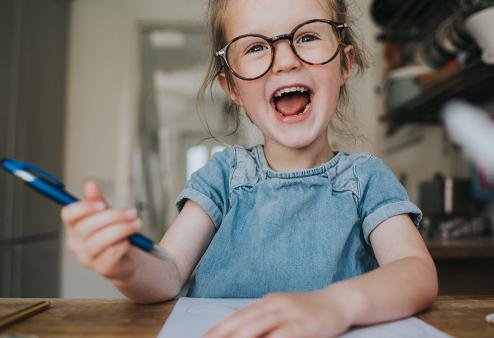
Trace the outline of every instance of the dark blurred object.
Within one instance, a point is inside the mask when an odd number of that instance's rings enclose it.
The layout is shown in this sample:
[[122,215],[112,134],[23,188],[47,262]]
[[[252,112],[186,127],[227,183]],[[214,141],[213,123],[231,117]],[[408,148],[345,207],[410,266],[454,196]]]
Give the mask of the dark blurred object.
[[[472,0],[437,0],[433,1],[423,0],[374,0],[371,5],[371,14],[375,22],[382,27],[382,32],[377,36],[378,40],[397,44],[399,52],[395,54],[400,55],[400,63],[392,62],[388,64],[390,69],[407,65],[414,60],[410,55],[410,51],[414,54],[419,51],[421,61],[434,68],[442,68],[450,61],[460,58],[462,62],[467,63],[472,62],[471,54],[477,54],[478,46],[467,30],[465,24],[466,12],[471,6]],[[386,55],[390,55],[388,49]]]
[[459,50],[470,50],[476,48],[476,44],[474,40],[470,34],[467,30],[465,20],[464,13],[458,11],[454,16],[450,25],[450,28],[447,33],[449,39],[454,46]]
[[449,217],[471,217],[476,215],[479,211],[479,207],[472,197],[472,184],[470,179],[456,178],[445,178],[441,175],[436,175],[432,180],[428,181],[419,182],[419,205],[425,216],[435,219]]
[[475,165],[473,171],[472,184],[473,184],[472,188],[473,196],[476,200],[485,202],[489,201],[494,200],[494,176],[489,175],[487,171],[482,165]]
[[489,236],[492,232],[491,222],[487,217],[480,216],[482,209],[482,205],[472,197],[472,180],[464,178],[452,178],[444,177],[440,174],[436,174],[432,180],[419,182],[419,206],[424,213],[424,217],[422,233],[427,238],[455,238],[468,237]]
[[422,66],[408,66],[406,67],[396,68],[389,73],[387,84],[386,86],[387,90],[387,109],[393,109],[398,107],[421,93],[422,89],[420,82],[417,80],[417,76],[429,74],[432,70],[428,67]]
[[424,41],[421,46],[421,56],[424,62],[434,68],[440,68],[445,66],[450,60],[456,60],[460,58],[464,61],[468,61],[468,54],[472,53],[478,48],[476,43],[467,31],[464,16],[459,8],[458,11],[442,21],[437,27]]
[[400,11],[400,9],[403,5],[403,0],[374,0],[371,6],[371,14],[375,22],[379,25],[384,27],[391,23],[396,14]]
[[[381,32],[376,38],[384,43],[384,51],[388,72],[400,68],[425,64],[438,71],[434,73],[424,74],[416,77],[422,88],[421,93],[397,106],[392,105],[380,119],[388,124],[386,134],[390,136],[405,124],[439,124],[439,112],[445,101],[453,97],[459,97],[480,105],[492,98],[492,91],[494,87],[494,67],[481,60],[482,51],[467,30],[465,21],[473,10],[494,2],[494,0],[404,0],[400,1],[380,0],[373,0],[370,9],[374,21],[381,26]],[[492,40],[492,34],[487,34],[488,37]]]
[[439,114],[445,102],[453,97],[459,97],[476,104],[481,104],[488,101],[492,96],[494,89],[494,66],[485,65],[480,60],[471,65],[463,66],[460,70],[443,79],[432,84],[423,93],[402,105],[383,114],[381,121],[388,123],[387,134],[389,136],[396,132],[400,127],[406,124],[439,124],[441,121]]
[[430,34],[438,24],[448,17],[460,7],[461,0],[437,0],[433,1],[425,0],[374,0],[371,5],[371,14],[375,22],[383,28],[383,32],[378,37],[379,40],[386,41],[392,41],[401,43],[415,40],[419,41]]
[[403,64],[402,59],[403,61],[402,52],[400,47],[397,43],[391,42],[385,42],[384,47],[384,54],[386,62],[388,69],[392,69],[400,67]]
[[455,61],[450,61],[446,66],[442,68],[426,74],[418,74],[415,78],[420,84],[423,89],[427,89],[437,83],[446,79],[457,72],[460,68],[459,62]]
[[435,237],[438,237],[442,239],[461,238],[475,238],[492,235],[492,229],[490,219],[483,217],[467,218],[457,217],[450,220],[440,222],[437,227]]
[[462,10],[464,14],[465,17],[467,17],[483,10],[494,6],[494,0],[462,0],[463,4],[462,6]]
[[450,61],[455,59],[460,51],[451,41],[449,32],[452,30],[452,19],[447,19],[441,23],[433,33],[424,42],[421,47],[421,56],[424,62],[431,67],[436,68],[443,68]]

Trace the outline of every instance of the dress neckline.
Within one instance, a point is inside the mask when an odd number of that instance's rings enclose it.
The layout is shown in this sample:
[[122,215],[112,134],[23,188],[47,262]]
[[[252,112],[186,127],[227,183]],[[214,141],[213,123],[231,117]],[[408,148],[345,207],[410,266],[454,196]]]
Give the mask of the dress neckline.
[[319,175],[325,173],[330,168],[337,164],[340,158],[343,156],[344,152],[338,151],[333,152],[335,155],[329,160],[316,167],[305,169],[279,172],[274,170],[270,168],[265,157],[263,144],[259,144],[253,148],[260,168],[266,177],[287,178],[292,178],[312,176]]

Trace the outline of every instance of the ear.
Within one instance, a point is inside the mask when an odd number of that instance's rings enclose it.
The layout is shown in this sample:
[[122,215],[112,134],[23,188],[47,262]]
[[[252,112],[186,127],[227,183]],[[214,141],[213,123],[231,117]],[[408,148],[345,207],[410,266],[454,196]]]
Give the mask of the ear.
[[352,72],[352,68],[355,60],[355,50],[353,46],[349,45],[344,48],[342,55],[346,58],[346,67],[342,68],[341,73],[341,79],[340,86],[343,86],[347,81],[350,77]]
[[235,89],[230,86],[227,80],[226,76],[224,72],[221,72],[218,76],[218,80],[220,85],[225,93],[233,102],[239,106],[243,106],[241,99],[235,91]]

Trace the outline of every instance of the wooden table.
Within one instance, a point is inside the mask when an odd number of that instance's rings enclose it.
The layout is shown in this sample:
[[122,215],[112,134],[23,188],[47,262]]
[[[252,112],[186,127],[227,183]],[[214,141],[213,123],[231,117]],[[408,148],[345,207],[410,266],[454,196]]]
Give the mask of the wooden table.
[[[175,302],[173,301],[155,305],[138,305],[126,300],[87,300],[51,299],[52,308],[26,320],[3,329],[0,334],[11,333],[17,333],[41,337],[62,337],[66,338],[85,337],[156,337],[165,320],[170,313]],[[486,314],[494,312],[494,296],[453,297],[441,296],[436,301],[429,309],[418,315],[420,319],[447,333],[456,337],[470,337],[475,338],[494,337],[494,327],[486,323],[484,319]],[[31,303],[39,300],[19,299],[0,299],[0,304],[2,308]]]

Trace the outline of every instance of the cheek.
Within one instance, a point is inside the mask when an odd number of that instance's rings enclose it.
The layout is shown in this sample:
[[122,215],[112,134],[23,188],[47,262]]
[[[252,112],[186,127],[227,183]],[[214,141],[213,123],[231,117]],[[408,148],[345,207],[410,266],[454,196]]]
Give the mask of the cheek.
[[254,111],[253,107],[259,107],[265,104],[265,98],[264,94],[265,90],[264,84],[259,81],[244,81],[236,84],[237,92],[242,102],[243,107],[248,111]]
[[315,81],[319,84],[319,89],[324,93],[326,97],[332,101],[338,100],[340,95],[341,87],[342,83],[340,71],[339,67],[328,67],[318,72],[314,72],[314,77]]
[[341,69],[339,65],[339,59],[335,59],[331,63],[324,65],[318,67],[321,67],[314,72],[313,73],[314,78],[318,81],[323,81],[319,83],[326,83],[330,86],[334,88],[339,88],[341,84],[342,78]]

